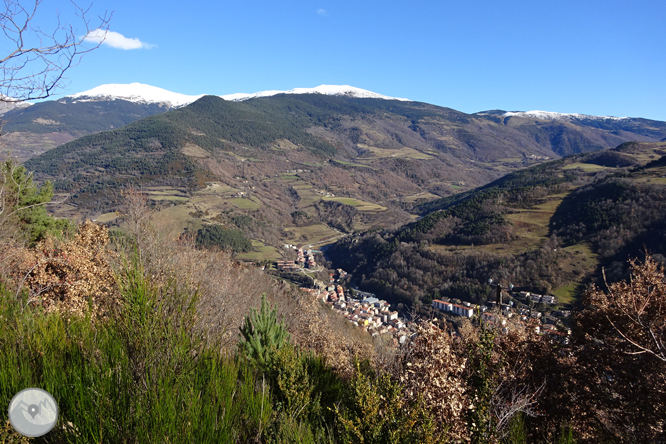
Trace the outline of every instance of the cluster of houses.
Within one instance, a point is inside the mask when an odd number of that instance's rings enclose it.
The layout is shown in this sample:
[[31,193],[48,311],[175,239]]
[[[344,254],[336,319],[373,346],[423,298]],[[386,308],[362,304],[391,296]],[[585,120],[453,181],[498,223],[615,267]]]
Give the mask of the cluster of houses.
[[[329,285],[325,288],[321,289],[300,288],[301,290],[309,293],[319,298],[341,316],[345,317],[349,322],[359,327],[373,336],[391,334],[395,343],[403,343],[413,334],[406,323],[400,319],[397,311],[391,310],[390,305],[385,301],[364,292],[361,300],[352,298],[350,294],[345,294],[344,288],[340,285]],[[347,274],[338,270],[339,276]]]
[[305,253],[302,247],[297,250],[298,259],[297,260],[300,265],[311,269],[316,268],[317,265],[315,260],[313,251],[310,249],[306,249]]
[[340,286],[329,286],[326,293],[321,298],[336,312],[355,325],[359,326],[373,336],[387,334],[391,333],[398,343],[403,343],[411,334],[406,323],[399,318],[397,311],[393,311],[388,303],[375,297],[366,297],[361,300],[354,299],[344,294],[344,289]]
[[[277,268],[282,271],[296,271],[302,269],[302,268],[315,269],[317,268],[317,264],[314,257],[314,252],[310,249],[305,250],[301,247],[296,250],[297,254],[297,259],[294,261],[289,261],[281,260],[277,261]],[[292,246],[290,245],[285,245],[286,249]]]
[[[516,309],[512,301],[507,304],[502,303],[498,306],[497,302],[489,302],[488,306],[484,305],[480,306],[464,302],[459,303],[445,298],[432,301],[432,306],[443,312],[468,318],[478,314],[482,322],[501,328],[506,333],[510,327],[506,320],[516,317],[510,324],[525,329],[533,329],[538,334],[548,335],[551,339],[567,345],[571,331],[563,325],[561,319],[570,316],[570,311],[564,310],[554,311],[550,314],[545,314],[539,311],[524,307]],[[547,301],[551,301],[554,296],[533,295],[539,297],[539,303],[545,297]],[[548,304],[554,304],[558,302],[554,298],[555,302],[544,302]],[[525,297],[530,298],[531,294],[527,293]]]
[[540,303],[551,305],[554,305],[558,303],[557,297],[550,295],[542,295],[524,291],[520,292],[514,295],[514,296],[527,301],[530,301],[537,304]]
[[328,191],[323,190],[315,189],[315,192],[326,197],[335,197],[335,194],[327,192]]

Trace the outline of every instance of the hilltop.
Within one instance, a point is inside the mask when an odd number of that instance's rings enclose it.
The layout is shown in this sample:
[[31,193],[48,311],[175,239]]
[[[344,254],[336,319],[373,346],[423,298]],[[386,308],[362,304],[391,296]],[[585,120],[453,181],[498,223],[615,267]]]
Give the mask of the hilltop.
[[[65,96],[61,99],[36,103],[4,102],[0,103],[0,113],[3,123],[3,136],[0,140],[0,149],[12,151],[14,156],[21,160],[26,160],[50,149],[83,136],[121,127],[145,117],[188,105],[203,97],[203,95],[187,95],[140,83],[129,84],[104,84],[89,90]],[[408,101],[390,97],[347,85],[321,85],[314,88],[297,88],[286,91],[275,90],[252,93],[236,93],[219,96],[225,101],[243,101],[253,98],[273,96],[279,94],[318,94],[336,96]]]

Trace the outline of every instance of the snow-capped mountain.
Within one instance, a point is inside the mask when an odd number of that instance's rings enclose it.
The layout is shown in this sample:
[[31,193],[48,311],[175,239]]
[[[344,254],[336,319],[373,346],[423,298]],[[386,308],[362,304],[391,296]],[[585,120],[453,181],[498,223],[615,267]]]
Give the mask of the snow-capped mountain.
[[267,97],[279,94],[320,94],[336,96],[343,96],[361,98],[373,98],[389,100],[410,101],[409,99],[392,97],[383,95],[359,88],[347,85],[322,85],[312,88],[295,88],[287,91],[273,90],[259,92],[251,94],[239,93],[219,96],[225,100],[234,101],[241,101],[259,97]]
[[628,117],[598,116],[594,116],[576,113],[563,113],[534,110],[531,111],[522,112],[505,112],[502,116],[508,116],[526,117],[544,120],[557,120],[561,121],[584,120],[621,120],[628,119]]
[[[74,101],[111,100],[120,99],[138,103],[163,103],[173,108],[184,106],[197,100],[204,95],[187,95],[176,93],[153,86],[137,83],[129,84],[112,84],[102,85],[90,90],[67,96],[63,99]],[[314,88],[297,88],[286,91],[274,90],[251,93],[238,93],[218,96],[225,100],[237,102],[260,97],[268,97],[280,94],[319,94],[350,97],[408,101],[408,99],[390,97],[347,85],[321,85]]]
[[22,109],[29,107],[33,103],[27,102],[19,102],[6,99],[0,95],[0,116],[10,111]]
[[121,99],[137,103],[158,103],[167,105],[172,108],[180,107],[191,103],[204,96],[202,95],[187,95],[173,92],[160,88],[139,83],[133,83],[129,84],[108,84],[99,86],[90,90],[67,96],[64,98],[76,101],[109,100]]

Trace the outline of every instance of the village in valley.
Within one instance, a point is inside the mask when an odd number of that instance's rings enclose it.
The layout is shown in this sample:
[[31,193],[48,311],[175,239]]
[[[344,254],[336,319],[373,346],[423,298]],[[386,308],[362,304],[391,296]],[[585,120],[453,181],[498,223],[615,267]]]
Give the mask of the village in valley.
[[[430,317],[454,320],[459,317],[472,318],[476,315],[486,325],[495,327],[506,333],[513,328],[531,329],[538,334],[546,335],[555,342],[568,344],[571,331],[568,325],[571,312],[567,310],[557,309],[558,303],[557,297],[524,291],[513,291],[513,286],[503,289],[489,282],[495,288],[497,296],[495,301],[488,300],[485,305],[478,305],[456,299],[443,298],[432,300]],[[396,345],[405,343],[415,332],[415,322],[400,317],[400,313],[386,301],[378,298],[375,294],[361,291],[356,288],[345,288],[349,282],[349,276],[347,272],[339,268],[329,274],[329,283],[314,278],[311,285],[300,285],[300,290],[319,299],[339,315],[343,317],[372,336],[390,335]],[[275,264],[278,271],[285,273],[301,273],[306,274],[324,271],[325,267],[317,263],[315,256],[319,251],[289,244],[285,244],[284,249],[297,253],[295,260],[278,260]]]
[[[502,332],[506,333],[512,328],[532,329],[538,334],[548,335],[552,340],[568,345],[571,330],[568,326],[568,321],[571,314],[570,310],[555,310],[549,309],[558,304],[557,297],[550,295],[542,295],[525,291],[515,292],[511,291],[505,292],[500,289],[496,301],[489,301],[484,305],[477,305],[455,299],[444,298],[432,300],[432,307],[438,312],[471,318],[475,315],[480,315],[480,319],[484,324],[500,328]],[[508,303],[502,303],[503,297],[507,297]]]
[[[338,269],[333,273],[329,273],[329,283],[315,279],[313,287],[301,286],[301,290],[321,300],[341,316],[345,317],[348,321],[374,336],[389,334],[394,338],[396,343],[404,343],[411,334],[410,324],[399,317],[398,311],[393,309],[385,300],[378,299],[374,294],[360,291],[355,289],[346,289],[340,284],[348,275],[343,269]],[[281,260],[276,263],[278,270],[285,272],[321,271],[324,267],[317,264],[314,250],[301,248],[288,244],[284,248],[295,250],[297,255],[296,260],[285,261]]]

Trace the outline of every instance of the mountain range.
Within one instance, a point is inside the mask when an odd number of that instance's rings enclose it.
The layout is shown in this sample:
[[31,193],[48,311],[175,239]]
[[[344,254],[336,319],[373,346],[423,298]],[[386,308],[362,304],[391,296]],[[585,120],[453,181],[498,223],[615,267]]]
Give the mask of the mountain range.
[[[0,150],[9,151],[20,160],[24,160],[82,136],[121,127],[145,117],[188,105],[204,95],[186,95],[139,83],[131,84],[107,84],[82,92],[69,95],[54,101],[46,101],[34,104],[25,103],[1,102],[0,113],[3,124],[3,136],[0,140]],[[251,94],[239,93],[219,96],[228,101],[241,101],[259,97],[268,97],[279,94],[318,94],[365,98],[394,99],[386,96],[350,86],[321,85],[314,88],[298,88],[287,91],[264,91]]]
[[[132,180],[147,185],[157,185],[168,179],[190,187],[206,178],[233,176],[241,169],[254,172],[257,177],[293,169],[293,165],[323,165],[336,171],[342,168],[361,169],[352,180],[340,181],[348,185],[355,182],[354,191],[323,181],[325,186],[382,204],[390,197],[400,198],[410,194],[425,193],[440,197],[487,183],[506,173],[533,163],[570,154],[614,147],[626,141],[656,142],[666,138],[666,123],[633,118],[605,119],[579,115],[545,120],[531,113],[509,113],[498,110],[471,114],[429,104],[388,97],[346,86],[266,92],[249,95],[233,94],[230,100],[214,96],[186,96],[139,84],[105,86],[50,102],[44,102],[5,114],[5,135],[1,138],[8,143],[21,137],[49,137],[63,142],[87,133],[85,137],[61,145],[29,161],[26,165],[39,175],[55,180],[63,190],[83,189],[100,181],[120,184]],[[170,173],[175,164],[184,171],[176,181]],[[359,181],[362,173],[374,170],[367,182]]]
[[[104,85],[52,101],[45,101],[28,106],[24,104],[16,105],[3,102],[1,112],[3,136],[0,140],[0,150],[9,151],[20,160],[26,160],[48,150],[86,135],[119,128],[142,118],[185,106],[203,97],[202,95],[186,95],[139,83]],[[532,133],[537,145],[544,145],[554,155],[612,147],[629,140],[652,142],[666,139],[666,123],[646,119],[619,117],[604,117],[536,111],[516,112],[494,110],[477,113],[472,115],[516,128],[525,133]],[[314,94],[352,98],[368,98],[411,102],[407,99],[393,98],[351,86],[321,85],[314,88],[297,88],[286,91],[266,91],[249,94],[239,93],[218,96],[225,100],[238,102],[259,98],[265,98],[283,95],[305,95]],[[474,135],[484,128],[464,128],[467,133]]]
[[440,207],[438,201],[487,184],[511,172],[571,154],[592,152],[615,147],[627,141],[658,142],[666,138],[666,123],[634,118],[610,118],[576,115],[510,112],[498,110],[467,114],[452,109],[404,99],[396,99],[345,86],[267,92],[229,97],[177,95],[140,84],[96,89],[52,102],[45,102],[5,113],[5,140],[16,134],[62,138],[63,143],[24,162],[38,180],[53,180],[57,192],[69,195],[68,203],[57,210],[60,216],[112,220],[119,203],[120,190],[128,186],[140,187],[186,230],[212,223],[241,228],[247,236],[272,248],[284,242],[325,242],[344,232],[355,232],[377,227],[399,226]]

